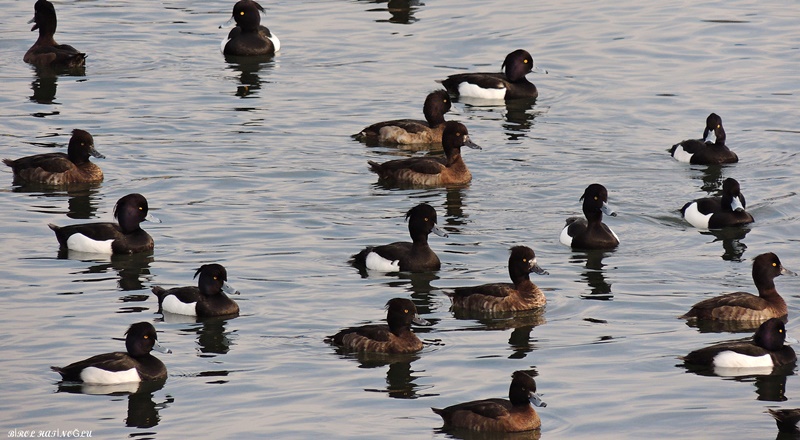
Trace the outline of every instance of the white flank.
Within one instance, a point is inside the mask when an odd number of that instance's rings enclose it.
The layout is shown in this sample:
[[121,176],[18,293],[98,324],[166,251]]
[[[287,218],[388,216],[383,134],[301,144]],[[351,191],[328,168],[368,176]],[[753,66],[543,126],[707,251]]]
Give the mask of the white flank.
[[684,149],[682,145],[677,145],[677,146],[673,154],[673,158],[679,161],[679,162],[690,163],[693,154],[689,153]]
[[140,377],[136,369],[132,368],[128,370],[113,372],[94,367],[87,367],[81,371],[81,380],[86,383],[92,384],[109,385],[141,381]]
[[179,300],[175,295],[167,295],[162,302],[162,310],[170,313],[184,315],[193,316],[197,316],[196,309],[196,302],[188,303],[184,303]]
[[768,353],[761,356],[748,356],[732,351],[723,351],[713,358],[713,363],[715,367],[730,368],[744,368],[773,367],[773,362],[771,357]]
[[466,82],[459,83],[458,91],[461,96],[485,99],[502,100],[504,99],[506,92],[506,88],[504,87],[492,89],[488,89],[482,88],[474,84]]
[[274,51],[277,52],[280,50],[281,44],[279,39],[275,34],[275,33],[270,31],[271,35],[271,36],[267,38],[272,42],[274,47]]
[[698,209],[698,204],[695,202],[689,205],[686,209],[684,213],[684,218],[691,224],[695,227],[701,229],[708,229],[709,222],[712,214],[708,214],[704,215]]
[[399,260],[389,260],[380,256],[376,252],[371,252],[367,255],[365,263],[367,268],[373,270],[384,272],[395,272],[400,271]]
[[227,37],[222,40],[220,47],[221,52],[224,54],[224,51],[225,47],[230,40],[231,39]]
[[568,233],[568,231],[569,227],[567,225],[561,232],[559,240],[561,243],[567,246],[571,246],[573,239]]
[[92,253],[102,253],[109,254],[113,253],[111,245],[113,241],[113,239],[102,241],[94,240],[80,233],[76,233],[67,238],[67,248],[74,251]]

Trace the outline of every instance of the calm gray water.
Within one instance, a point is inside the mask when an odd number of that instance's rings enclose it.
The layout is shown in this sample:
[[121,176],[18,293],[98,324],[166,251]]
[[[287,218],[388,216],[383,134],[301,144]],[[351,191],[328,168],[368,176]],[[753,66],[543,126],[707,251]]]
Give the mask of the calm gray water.
[[[796,374],[729,379],[688,374],[676,358],[699,347],[749,334],[703,333],[675,318],[708,295],[738,290],[752,291],[751,259],[762,252],[776,252],[789,269],[800,270],[797,145],[800,42],[797,4],[781,1],[642,2],[429,0],[410,9],[390,11],[385,1],[268,1],[265,24],[281,38],[284,48],[273,61],[257,65],[229,64],[218,51],[234,1],[55,1],[60,23],[56,39],[89,53],[85,76],[39,76],[21,57],[37,36],[29,32],[34,0],[5,3],[0,28],[0,105],[2,158],[64,150],[73,127],[93,133],[106,179],[100,186],[64,191],[14,187],[7,169],[0,199],[2,343],[0,432],[16,429],[91,430],[94,438],[449,438],[429,407],[506,395],[512,370],[533,368],[547,408],[541,408],[542,438],[774,438],[778,431],[765,409],[800,407]],[[455,104],[457,115],[483,149],[464,151],[475,180],[465,189],[396,190],[377,185],[365,162],[414,153],[356,143],[348,135],[377,120],[421,116],[422,99],[450,72],[497,69],[508,51],[525,47],[548,73],[529,75],[541,92],[534,106]],[[136,321],[152,321],[172,355],[158,355],[170,369],[162,388],[113,395],[66,392],[48,367],[123,348],[123,331]],[[505,280],[509,246],[530,245],[550,275],[534,277],[549,297],[545,313],[508,320],[456,319],[441,288]],[[59,258],[57,243],[46,225],[109,220],[115,200],[130,192],[142,192],[163,224],[144,224],[157,243],[153,255],[105,259],[93,257]],[[361,277],[346,259],[366,245],[407,239],[404,211],[423,200],[433,205],[450,238],[430,237],[444,267],[434,274]],[[338,354],[322,340],[342,327],[384,319],[384,302],[393,297],[411,297],[433,326],[417,330],[429,345],[411,357],[367,359]],[[194,269],[207,261],[225,264],[243,314],[227,322],[163,319],[149,288],[192,284]],[[605,184],[618,217],[605,220],[623,240],[617,251],[597,254],[574,252],[557,243],[564,218],[579,213],[582,190],[592,181]],[[739,179],[756,221],[743,236],[718,236],[692,229],[676,211],[687,201],[714,192],[726,176]],[[677,163],[666,152],[674,142],[700,136],[706,115],[719,113],[741,163],[715,170]],[[789,334],[798,336],[798,278],[781,277],[775,282],[789,303]]]

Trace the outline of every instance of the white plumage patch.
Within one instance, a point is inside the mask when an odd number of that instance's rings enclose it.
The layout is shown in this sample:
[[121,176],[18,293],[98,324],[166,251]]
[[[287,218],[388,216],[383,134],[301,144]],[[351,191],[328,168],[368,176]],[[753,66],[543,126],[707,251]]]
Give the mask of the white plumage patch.
[[80,233],[76,233],[67,238],[67,248],[74,251],[92,253],[104,253],[109,254],[113,253],[111,245],[113,241],[113,239],[102,241],[94,240]]
[[673,153],[673,157],[680,162],[690,163],[693,154],[688,152],[684,149],[682,145],[678,145]]
[[81,380],[86,383],[94,384],[109,385],[132,382],[140,382],[141,379],[136,369],[132,368],[128,370],[113,372],[94,367],[87,367],[81,371]]
[[560,235],[559,241],[563,244],[567,246],[571,246],[573,239],[573,237],[568,234],[568,230],[569,228],[567,225],[562,231]]
[[196,309],[197,302],[187,303],[182,302],[174,295],[167,295],[162,302],[162,310],[167,312],[176,314],[192,316],[197,316]]
[[458,91],[461,96],[485,99],[503,100],[506,93],[506,88],[499,82],[500,88],[488,89],[483,88],[468,82],[463,82],[459,84]]
[[768,353],[761,356],[748,356],[732,351],[723,351],[716,355],[713,360],[714,367],[731,368],[746,368],[769,367],[773,367],[773,362],[771,357]]
[[389,260],[381,256],[375,252],[370,252],[366,257],[365,263],[367,268],[373,270],[384,272],[395,272],[400,271],[399,260]]
[[698,204],[695,202],[689,205],[684,212],[684,218],[691,224],[695,227],[701,229],[708,229],[710,219],[713,214],[702,214],[698,209]]
[[224,54],[225,47],[230,40],[230,38],[227,38],[227,37],[222,40],[220,47],[221,52]]
[[272,42],[274,47],[274,51],[277,52],[280,50],[281,44],[279,39],[275,34],[275,33],[270,31],[271,36],[267,38]]

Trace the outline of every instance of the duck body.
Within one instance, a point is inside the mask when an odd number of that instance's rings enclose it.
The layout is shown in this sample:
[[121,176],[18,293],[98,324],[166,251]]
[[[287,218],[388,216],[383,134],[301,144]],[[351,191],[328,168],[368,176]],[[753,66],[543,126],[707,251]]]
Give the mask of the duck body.
[[70,140],[67,154],[59,152],[39,154],[15,159],[3,159],[3,163],[12,168],[15,182],[30,183],[40,183],[57,186],[78,183],[94,183],[101,182],[104,177],[100,168],[89,160],[89,156],[104,158],[94,147],[93,137],[87,131],[74,129]]
[[745,211],[746,201],[740,190],[740,185],[736,179],[728,178],[723,182],[723,192],[721,197],[711,197],[701,198],[685,204],[681,209],[682,216],[696,228],[705,229],[717,229],[725,227],[740,226],[754,222],[753,216]]
[[441,144],[445,123],[444,114],[451,109],[451,102],[446,90],[436,90],[427,96],[423,106],[423,110],[426,120],[404,119],[386,121],[373,124],[365,128],[352,137],[368,142],[375,142],[383,144],[399,144],[403,145],[424,144]]
[[260,24],[261,14],[264,10],[260,4],[252,0],[240,0],[234,5],[232,15],[237,25],[229,33],[227,37],[221,44],[221,50],[224,55],[241,56],[271,56],[280,50],[280,41],[277,36],[264,26]]
[[411,330],[411,324],[428,325],[427,321],[418,317],[416,308],[412,301],[404,298],[394,298],[387,302],[387,325],[366,325],[344,329],[326,339],[327,342],[350,351],[395,354],[415,353],[423,348],[423,343]]
[[76,362],[64,367],[51,367],[52,370],[59,373],[65,381],[83,382],[92,384],[109,385],[132,382],[149,381],[167,379],[167,370],[163,363],[157,358],[151,355],[150,350],[167,351],[158,344],[155,328],[150,323],[141,322],[132,325],[126,333],[126,352],[115,352],[97,355],[81,361]]
[[543,292],[530,279],[529,273],[548,274],[538,264],[533,250],[525,246],[516,246],[511,249],[508,266],[509,274],[513,283],[492,283],[468,287],[458,287],[446,293],[451,299],[454,307],[471,311],[484,312],[512,312],[542,307],[547,303]]
[[239,313],[239,305],[225,294],[232,294],[236,292],[227,282],[227,273],[225,268],[218,264],[205,264],[200,267],[195,274],[195,278],[199,276],[198,286],[189,286],[166,289],[159,286],[154,286],[151,291],[157,296],[161,310],[166,312],[184,315],[203,317],[234,315]]
[[461,156],[461,147],[465,145],[474,148],[481,148],[470,140],[466,127],[462,124],[454,121],[447,121],[445,125],[442,137],[442,143],[446,157],[420,157],[392,160],[380,164],[372,161],[368,161],[371,171],[375,172],[385,182],[397,185],[407,185],[431,187],[470,183],[472,176]]
[[80,252],[114,254],[129,254],[153,250],[154,242],[151,236],[141,228],[139,224],[146,220],[157,222],[160,221],[148,212],[147,200],[140,194],[133,193],[122,197],[117,203],[114,209],[114,217],[118,219],[119,223],[103,222],[80,224],[66,226],[48,225],[54,232],[62,248]]
[[560,243],[578,249],[598,249],[602,250],[615,248],[619,243],[619,238],[609,227],[602,222],[603,213],[612,216],[616,216],[607,203],[608,196],[607,189],[602,185],[594,183],[588,186],[581,198],[583,202],[583,212],[586,218],[574,217],[568,218],[559,238]]
[[526,75],[534,69],[533,57],[525,50],[519,49],[507,55],[501,67],[504,72],[478,73],[467,73],[451,75],[441,82],[450,94],[457,96],[493,100],[508,100],[525,98],[534,99],[538,97],[538,91],[535,85],[526,79]]
[[794,275],[794,273],[783,267],[777,256],[773,253],[764,253],[755,258],[752,271],[754,282],[760,295],[755,295],[745,292],[737,292],[726,294],[701,301],[696,304],[685,314],[680,318],[691,319],[725,321],[739,321],[762,322],[772,318],[784,318],[787,314],[787,306],[785,301],[775,289],[774,278],[782,274]]
[[80,67],[85,65],[86,54],[81,52],[69,45],[58,44],[54,38],[57,26],[57,17],[53,4],[46,0],[38,0],[34,5],[35,13],[34,18],[28,22],[35,22],[30,31],[39,30],[39,35],[37,40],[28,50],[23,57],[24,62],[40,67],[58,67],[67,68]]
[[[734,163],[738,162],[738,156],[725,145],[726,139],[726,134],[721,122],[721,118],[715,113],[711,113],[707,118],[705,127],[702,139],[694,139],[686,140],[672,146],[670,153],[672,157],[681,162],[703,165],[713,165]],[[715,138],[712,143],[709,138],[712,134]]]
[[682,358],[687,364],[721,368],[749,368],[772,367],[787,365],[796,362],[797,358],[792,347],[785,345],[786,333],[785,326],[782,320],[778,318],[771,318],[760,325],[751,341],[727,342],[717,344],[694,351]]

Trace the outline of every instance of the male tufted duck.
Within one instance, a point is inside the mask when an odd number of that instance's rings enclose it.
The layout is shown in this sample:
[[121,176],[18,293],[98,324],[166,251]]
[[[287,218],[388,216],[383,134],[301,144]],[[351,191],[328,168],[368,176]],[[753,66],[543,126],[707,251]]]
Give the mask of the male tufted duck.
[[466,127],[462,124],[454,121],[447,121],[445,125],[442,136],[442,141],[445,157],[415,157],[388,161],[381,164],[372,161],[368,161],[371,171],[377,173],[382,180],[390,184],[420,186],[435,186],[465,184],[471,181],[472,176],[461,156],[461,147],[465,145],[472,148],[482,148],[471,141]]
[[446,428],[462,428],[477,431],[512,432],[519,432],[535,430],[541,428],[541,421],[537,413],[531,405],[531,401],[537,402],[537,406],[546,406],[536,394],[536,384],[534,378],[524,371],[515,371],[512,376],[512,380],[509,390],[509,400],[496,398],[472,401],[454,405],[442,409],[432,408],[433,412],[441,416]]
[[115,254],[129,254],[151,250],[155,247],[152,237],[140,228],[140,223],[145,220],[160,223],[156,217],[148,213],[148,202],[141,194],[133,193],[120,198],[114,208],[113,214],[119,223],[104,222],[79,224],[60,227],[54,224],[48,225],[55,233],[62,248],[80,252]]
[[86,55],[69,45],[60,45],[55,41],[54,36],[57,26],[57,17],[53,4],[46,0],[37,0],[34,6],[35,12],[34,18],[29,21],[35,23],[30,31],[39,29],[39,38],[24,55],[23,61],[40,67],[58,67],[67,68],[84,66]]
[[221,50],[224,55],[243,56],[271,56],[280,50],[280,41],[276,35],[260,24],[261,20],[260,13],[265,11],[260,4],[252,0],[239,0],[233,7],[232,16],[237,25],[229,33],[227,37],[221,44]]
[[529,52],[519,49],[508,54],[501,67],[505,73],[467,73],[451,75],[441,82],[448,92],[456,96],[498,100],[503,99],[538,98],[538,91],[536,86],[526,79],[526,75],[535,69],[534,61]]
[[686,364],[698,366],[721,368],[740,368],[771,367],[787,365],[795,362],[797,358],[795,352],[790,346],[784,345],[786,338],[786,329],[783,321],[778,318],[771,318],[760,325],[753,337],[752,341],[740,342],[725,342],[702,348],[691,352],[682,358]]
[[532,249],[526,246],[515,246],[511,248],[511,252],[508,262],[508,271],[513,284],[507,283],[493,283],[470,287],[462,287],[456,288],[451,292],[444,292],[451,298],[454,308],[460,308],[472,311],[498,312],[527,310],[544,306],[546,302],[544,294],[530,279],[529,273],[549,274],[537,264],[535,253]]
[[761,322],[774,317],[781,318],[787,316],[787,305],[775,288],[774,278],[782,274],[791,275],[797,275],[783,267],[778,257],[773,253],[764,253],[755,258],[752,269],[752,277],[759,293],[758,296],[744,292],[735,292],[707,299],[697,303],[690,309],[691,310],[679,318],[724,321],[742,321]]
[[430,325],[427,321],[419,317],[415,305],[411,300],[403,298],[392,298],[386,304],[388,325],[366,325],[344,329],[325,339],[325,341],[351,351],[385,353],[396,354],[417,352],[423,348],[423,343],[411,330],[411,324],[424,325]]
[[566,225],[560,235],[560,242],[565,245],[581,249],[611,249],[619,245],[619,238],[609,227],[602,222],[602,214],[616,216],[616,213],[611,210],[607,202],[608,198],[607,190],[603,185],[594,183],[588,186],[581,198],[583,202],[583,212],[586,218],[571,217],[566,220]]
[[372,124],[353,136],[356,139],[368,142],[390,143],[397,144],[422,144],[441,143],[445,123],[444,114],[451,109],[451,99],[445,90],[437,90],[427,95],[423,107],[423,111],[426,121],[410,119],[394,120]]
[[449,236],[437,226],[437,217],[435,209],[426,203],[422,203],[408,210],[405,217],[408,222],[408,230],[413,242],[395,242],[390,244],[377,246],[370,246],[353,256],[351,262],[357,267],[384,272],[396,272],[400,271],[415,272],[435,271],[440,269],[441,265],[440,260],[428,245],[428,236],[431,232],[443,237]]
[[42,183],[52,185],[63,185],[73,183],[90,183],[101,182],[104,176],[100,168],[89,160],[90,155],[99,158],[106,158],[95,149],[92,135],[84,130],[74,129],[70,138],[67,155],[60,152],[39,154],[20,158],[15,160],[9,159],[3,159],[3,163],[12,168],[15,181],[30,183]]
[[140,322],[131,325],[126,334],[126,352],[115,352],[97,355],[64,367],[50,367],[53,371],[58,372],[65,381],[77,381],[93,384],[111,385],[132,382],[163,380],[167,378],[166,366],[149,352],[154,349],[163,353],[171,352],[158,344],[156,330],[150,322]]
[[152,291],[157,297],[162,311],[177,314],[202,317],[232,315],[240,313],[238,305],[230,298],[225,295],[239,293],[227,283],[227,271],[221,264],[204,264],[195,272],[195,279],[199,274],[198,286],[189,286],[166,289],[159,286],[153,286]]
[[685,204],[681,209],[682,216],[696,228],[707,229],[717,229],[730,226],[738,226],[752,223],[754,219],[751,214],[745,211],[746,203],[744,196],[741,192],[739,182],[732,178],[726,178],[723,183],[722,196],[701,198]]
[[[729,149],[725,144],[726,136],[720,117],[715,113],[711,113],[707,118],[705,127],[702,139],[694,139],[686,140],[674,145],[670,150],[672,157],[679,161],[693,164],[708,165],[734,163],[738,162],[738,158],[736,154]],[[713,142],[708,137],[713,134],[715,138]]]

